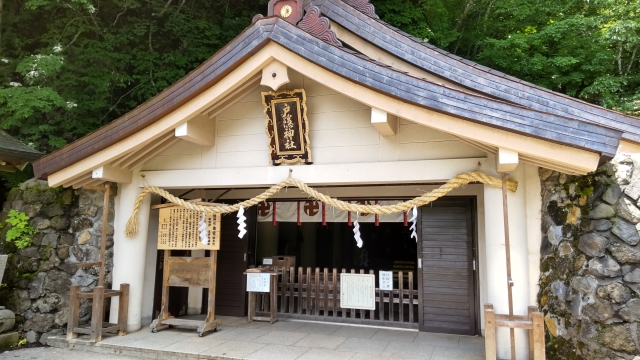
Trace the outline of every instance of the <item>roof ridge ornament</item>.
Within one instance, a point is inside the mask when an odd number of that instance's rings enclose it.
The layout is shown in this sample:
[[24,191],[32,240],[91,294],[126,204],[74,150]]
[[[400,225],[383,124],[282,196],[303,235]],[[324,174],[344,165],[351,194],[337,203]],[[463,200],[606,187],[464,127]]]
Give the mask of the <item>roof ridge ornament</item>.
[[330,21],[325,17],[322,18],[320,8],[313,6],[308,8],[304,17],[298,24],[298,27],[302,30],[326,42],[336,46],[342,46],[342,43],[338,39],[335,33],[331,29]]
[[351,6],[357,10],[375,19],[379,19],[379,16],[375,13],[375,9],[374,5],[369,2],[371,0],[343,0],[343,2]]

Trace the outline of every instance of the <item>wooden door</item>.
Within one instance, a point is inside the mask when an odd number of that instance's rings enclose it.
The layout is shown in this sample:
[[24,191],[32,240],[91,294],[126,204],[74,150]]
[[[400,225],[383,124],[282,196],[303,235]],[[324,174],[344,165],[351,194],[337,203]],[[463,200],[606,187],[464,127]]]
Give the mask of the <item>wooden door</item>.
[[473,262],[476,257],[475,198],[463,197],[444,198],[421,208],[421,226],[418,256],[423,266],[418,271],[419,280],[420,306],[419,327],[421,331],[469,335],[478,335],[479,329],[476,279]]
[[243,274],[249,266],[253,264],[253,246],[256,234],[256,210],[253,206],[245,211],[247,227],[247,233],[242,239],[238,238],[238,227],[236,213],[224,215],[221,221],[221,247],[218,253],[218,259],[216,285],[216,315],[229,316],[245,316],[247,308],[246,299],[246,280]]

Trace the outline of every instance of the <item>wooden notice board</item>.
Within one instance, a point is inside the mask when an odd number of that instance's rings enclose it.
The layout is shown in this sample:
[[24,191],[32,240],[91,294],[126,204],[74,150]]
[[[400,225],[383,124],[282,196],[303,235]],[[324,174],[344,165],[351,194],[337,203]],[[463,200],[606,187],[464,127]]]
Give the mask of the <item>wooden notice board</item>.
[[206,214],[206,229],[209,240],[208,245],[203,244],[200,235],[199,229],[203,214],[195,211],[176,206],[159,208],[158,250],[220,250],[220,234],[221,216],[218,214]]

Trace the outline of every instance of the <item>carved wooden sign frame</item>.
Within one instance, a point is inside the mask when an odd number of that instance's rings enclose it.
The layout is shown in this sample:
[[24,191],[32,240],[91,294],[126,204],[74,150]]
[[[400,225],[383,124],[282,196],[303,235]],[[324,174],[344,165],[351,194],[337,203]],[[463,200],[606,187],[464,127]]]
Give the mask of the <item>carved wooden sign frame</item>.
[[269,139],[270,159],[270,163],[274,165],[299,163],[312,164],[312,159],[310,147],[308,118],[307,118],[306,95],[304,89],[297,89],[291,91],[269,92],[263,92],[262,96],[266,121],[266,132]]

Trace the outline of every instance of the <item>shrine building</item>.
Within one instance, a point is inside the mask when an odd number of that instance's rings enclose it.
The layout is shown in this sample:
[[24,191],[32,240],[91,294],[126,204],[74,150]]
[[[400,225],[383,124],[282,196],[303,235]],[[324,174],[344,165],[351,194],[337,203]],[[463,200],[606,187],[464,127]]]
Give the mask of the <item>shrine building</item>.
[[[512,285],[513,314],[526,315],[530,305],[538,306],[541,238],[541,168],[577,175],[590,173],[620,152],[640,152],[640,123],[632,118],[526,82],[443,51],[380,20],[368,0],[270,0],[268,16],[257,15],[246,30],[192,72],[140,106],[98,130],[35,162],[36,177],[48,180],[49,185],[78,188],[116,182],[113,287],[129,283],[128,331],[148,327],[161,311],[163,252],[158,248],[163,220],[171,227],[178,220],[160,214],[170,203],[156,192],[145,196],[137,208],[134,204],[141,191],[151,186],[194,204],[233,204],[252,199],[284,180],[291,178],[343,204],[340,208],[314,198],[293,185],[252,206],[243,209],[245,220],[239,222],[237,212],[223,214],[212,240],[217,245],[215,315],[247,316],[246,270],[253,267],[272,266],[278,269],[278,318],[409,328],[418,331],[482,336],[485,329],[484,304],[491,303],[497,313],[507,314],[509,306],[508,284]],[[345,204],[390,207],[431,192],[459,174],[483,173],[501,181],[505,173],[517,190],[509,191],[474,180],[421,207],[386,214],[347,211]],[[337,297],[338,274],[351,272],[375,275],[374,308],[342,307]],[[171,288],[169,312],[174,316],[205,313],[209,294],[200,287]],[[196,242],[173,252],[172,256],[209,257],[212,252],[197,245],[201,238],[183,239],[166,237],[171,241]],[[507,278],[504,209],[508,209],[511,279]],[[498,331],[498,353],[510,351],[509,331]],[[515,329],[518,352],[529,347],[526,329]],[[130,238],[125,235],[126,224],[136,210],[138,229]],[[111,304],[111,319],[117,319],[118,303]]]

